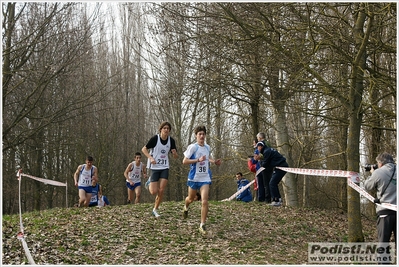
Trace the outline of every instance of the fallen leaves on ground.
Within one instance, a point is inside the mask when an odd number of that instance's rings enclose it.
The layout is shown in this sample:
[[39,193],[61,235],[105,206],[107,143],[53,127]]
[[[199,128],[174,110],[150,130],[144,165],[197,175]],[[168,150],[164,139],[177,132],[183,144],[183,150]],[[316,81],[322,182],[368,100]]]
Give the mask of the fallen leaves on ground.
[[[244,203],[235,201],[225,202],[210,201],[207,225],[207,236],[202,236],[198,229],[200,221],[201,204],[197,202],[190,204],[189,216],[186,220],[182,219],[183,202],[162,202],[159,211],[162,217],[155,219],[151,214],[153,204],[147,203],[132,205],[84,208],[58,208],[36,212],[22,214],[25,238],[32,256],[36,264],[87,264],[130,265],[134,264],[155,265],[224,265],[307,264],[308,251],[307,244],[311,242],[346,242],[348,234],[347,223],[347,215],[338,211],[284,207],[273,207],[257,202]],[[16,238],[19,231],[19,215],[3,216],[2,238],[3,244],[2,264],[28,264],[21,242]],[[375,221],[363,218],[362,223],[365,242],[376,242]]]

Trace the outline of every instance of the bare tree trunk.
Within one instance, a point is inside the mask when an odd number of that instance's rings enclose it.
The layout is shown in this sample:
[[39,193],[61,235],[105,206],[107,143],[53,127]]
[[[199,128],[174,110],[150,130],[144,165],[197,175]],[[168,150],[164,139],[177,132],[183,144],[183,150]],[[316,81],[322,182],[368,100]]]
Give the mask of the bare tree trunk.
[[[287,162],[289,166],[293,166],[294,164],[291,158],[291,148],[289,140],[288,131],[286,123],[286,117],[284,111],[284,105],[276,105],[276,103],[272,103],[274,107],[278,107],[275,111],[275,122],[277,145],[279,152],[285,157]],[[291,206],[295,207],[299,205],[298,200],[297,180],[294,174],[290,173],[286,173],[283,179],[283,183],[285,200],[287,206]]]
[[[357,52],[354,62],[351,75],[351,81],[352,81],[349,94],[349,100],[350,108],[349,112],[350,120],[348,138],[348,149],[347,153],[348,157],[348,169],[354,171],[358,171],[360,159],[359,146],[361,126],[363,113],[361,111],[362,98],[364,89],[364,72],[366,65],[367,54],[366,53],[366,47],[372,24],[372,17],[369,18],[366,33],[362,32],[366,22],[366,15],[365,4],[359,4],[359,12],[355,21],[354,34]],[[348,187],[348,213],[349,235],[348,240],[351,242],[363,242],[364,238],[362,230],[360,207],[360,197],[359,193],[350,187]]]
[[[291,157],[291,145],[289,139],[285,109],[286,101],[288,93],[287,92],[288,89],[284,89],[279,87],[278,79],[279,75],[278,76],[279,69],[271,67],[270,84],[270,100],[274,108],[274,122],[276,133],[277,148],[281,154],[285,157],[287,162],[289,166],[293,166],[294,164]],[[298,206],[298,198],[297,181],[294,174],[287,172],[282,180],[283,182],[284,193],[286,205],[295,207]]]

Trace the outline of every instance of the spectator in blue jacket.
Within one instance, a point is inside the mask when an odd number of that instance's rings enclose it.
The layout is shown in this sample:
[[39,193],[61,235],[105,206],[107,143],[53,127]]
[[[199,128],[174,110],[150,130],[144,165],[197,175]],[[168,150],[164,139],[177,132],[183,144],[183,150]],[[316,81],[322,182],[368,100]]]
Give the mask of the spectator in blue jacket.
[[[252,194],[249,186],[248,188],[247,188],[242,192],[236,196],[236,199],[239,201],[248,202],[252,201]],[[249,184],[249,181],[242,176],[244,175],[240,172],[236,172],[237,184],[238,187],[237,190],[238,191],[245,186]]]
[[260,152],[263,156],[260,166],[265,168],[264,172],[272,172],[272,176],[269,184],[272,201],[270,205],[275,206],[281,206],[282,204],[281,196],[279,190],[278,185],[286,173],[287,172],[280,169],[274,167],[289,167],[288,163],[286,162],[286,158],[273,148],[265,146],[263,142],[258,142],[257,147]]

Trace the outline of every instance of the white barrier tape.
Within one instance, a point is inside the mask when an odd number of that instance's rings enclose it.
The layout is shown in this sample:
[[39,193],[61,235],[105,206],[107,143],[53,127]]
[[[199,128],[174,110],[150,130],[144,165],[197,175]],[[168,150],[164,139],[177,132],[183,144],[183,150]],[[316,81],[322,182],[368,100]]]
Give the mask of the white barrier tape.
[[306,175],[322,176],[343,177],[350,177],[352,181],[356,183],[360,182],[360,179],[358,173],[351,171],[334,170],[312,169],[291,168],[287,167],[275,167],[282,170],[283,170],[287,172]]
[[23,249],[24,247],[25,255],[26,255],[28,260],[31,265],[36,265],[30,253],[29,249],[25,240],[24,235],[22,232],[20,232],[17,234],[17,238],[22,242]]
[[348,178],[347,183],[348,181],[348,185],[365,197],[371,201],[372,202],[374,202],[374,197],[369,194],[369,193],[359,186],[353,182]]
[[65,183],[60,182],[52,180],[41,178],[40,178],[30,175],[22,173],[21,172],[21,176],[24,176],[41,182],[45,184],[48,184],[56,186],[67,186],[67,184]]
[[67,186],[67,184],[65,183],[60,182],[52,180],[36,177],[31,175],[25,174],[22,173],[21,176],[24,176],[41,182],[45,184],[48,184],[56,186]]
[[388,203],[374,203],[374,197],[373,197],[366,191],[365,190],[354,183],[348,178],[348,185],[365,197],[378,206],[380,206],[384,208],[392,210],[397,211],[397,205],[395,205]]
[[[239,190],[230,197],[222,200],[220,201],[230,201],[236,197],[237,195],[241,193],[245,190],[255,182],[255,179],[249,183],[245,186]],[[262,167],[260,167],[256,173],[255,176],[256,176],[265,169]]]
[[397,211],[397,205],[392,204],[388,203],[380,203],[382,204],[376,203],[377,205],[383,207],[387,209],[391,209],[392,210]]
[[[276,167],[276,168],[292,173],[306,175],[323,176],[342,177],[346,177],[348,185],[355,190],[360,194],[368,199],[374,203],[374,198],[366,191],[355,183],[360,183],[359,173],[351,171],[333,170],[308,169],[295,168],[283,167]],[[392,210],[397,211],[397,205],[386,203],[375,203],[377,205]]]
[[22,221],[21,201],[21,186],[22,174],[22,170],[23,169],[19,170],[17,174],[19,182],[19,208],[20,226],[20,231],[17,235],[17,237],[22,243],[23,249],[24,247],[25,254],[30,264],[35,265],[35,263],[31,255],[28,247],[26,242],[24,238],[24,229]]
[[245,190],[255,182],[255,179],[243,187],[230,197],[222,200],[223,201],[230,201],[235,198],[235,197],[241,193]]

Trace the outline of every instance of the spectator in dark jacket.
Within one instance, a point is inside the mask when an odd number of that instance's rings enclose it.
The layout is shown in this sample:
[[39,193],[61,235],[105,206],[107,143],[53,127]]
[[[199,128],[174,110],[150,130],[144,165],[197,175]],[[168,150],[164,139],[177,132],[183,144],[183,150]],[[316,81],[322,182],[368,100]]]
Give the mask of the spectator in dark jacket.
[[274,167],[289,167],[285,157],[281,155],[278,151],[273,148],[265,146],[263,142],[258,142],[257,148],[263,156],[260,166],[265,168],[264,172],[268,173],[272,172],[272,177],[271,177],[269,185],[272,201],[270,205],[275,206],[281,206],[282,204],[281,196],[279,190],[278,185],[286,173],[287,172],[280,169]]
[[[252,194],[249,186],[248,188],[247,188],[242,192],[236,196],[236,199],[239,201],[248,202],[252,201]],[[240,172],[239,171],[236,175],[237,181],[237,187],[238,185],[237,191],[238,191],[244,187],[249,184],[249,181],[242,176],[244,175]]]
[[[264,170],[259,173],[257,177],[258,193],[258,201],[261,202],[265,202],[268,204],[272,203],[271,196],[270,188],[269,186],[272,174],[272,172],[265,170]],[[260,143],[266,147],[270,147],[269,143],[265,140],[265,133],[261,132],[259,132],[256,137],[256,141],[254,145],[255,150],[257,150],[257,144]]]

